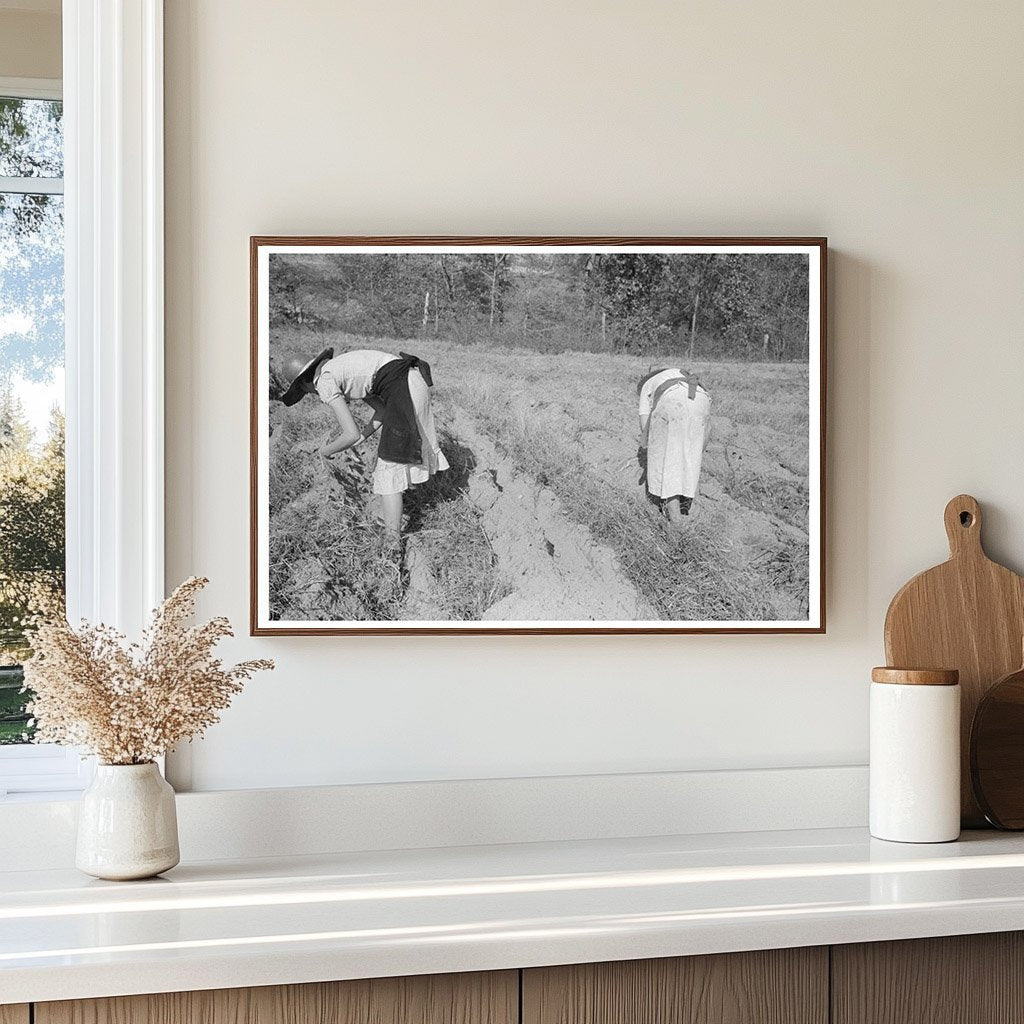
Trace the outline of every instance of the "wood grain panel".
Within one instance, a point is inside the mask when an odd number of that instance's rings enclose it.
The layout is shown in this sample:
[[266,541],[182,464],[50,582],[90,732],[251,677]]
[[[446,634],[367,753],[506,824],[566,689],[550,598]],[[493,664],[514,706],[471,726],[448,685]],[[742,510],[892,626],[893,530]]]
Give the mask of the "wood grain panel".
[[836,946],[832,948],[832,1024],[983,1024],[1013,1024],[1024,1020],[1024,933],[997,933],[990,934]]
[[884,634],[887,665],[900,668],[957,668],[961,690],[961,815],[964,828],[983,827],[987,824],[972,790],[969,752],[971,727],[978,704],[991,685],[1020,666],[1021,638],[1024,633],[1024,579],[986,556],[982,541],[982,511],[976,499],[966,493],[953,498],[944,509],[944,523],[950,550],[949,560],[917,575],[899,590],[890,603],[885,620]]
[[828,950],[824,947],[805,949],[777,950],[533,969],[523,972],[523,1024],[826,1024],[828,1017]]
[[0,1024],[28,1024],[30,1019],[29,1008],[27,1004],[12,1005],[0,1006]]
[[36,1004],[35,1024],[518,1024],[518,977],[516,971],[505,971],[207,991]]

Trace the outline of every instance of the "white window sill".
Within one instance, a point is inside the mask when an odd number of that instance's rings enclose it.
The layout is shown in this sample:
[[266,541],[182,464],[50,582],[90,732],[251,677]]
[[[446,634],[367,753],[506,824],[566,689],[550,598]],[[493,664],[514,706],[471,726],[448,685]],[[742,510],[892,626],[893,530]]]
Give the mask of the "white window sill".
[[82,795],[80,790],[26,792],[7,792],[0,788],[0,803],[8,805],[19,804],[29,804],[76,801]]
[[84,757],[76,750],[49,744],[0,745],[0,801],[6,802],[15,797],[48,800],[76,797],[91,781],[94,768],[94,757]]

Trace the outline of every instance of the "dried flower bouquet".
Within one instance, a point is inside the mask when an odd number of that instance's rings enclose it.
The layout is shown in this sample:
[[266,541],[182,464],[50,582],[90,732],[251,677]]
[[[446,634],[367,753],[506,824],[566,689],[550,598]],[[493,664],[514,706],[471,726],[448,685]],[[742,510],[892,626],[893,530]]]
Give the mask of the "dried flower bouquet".
[[76,631],[63,617],[38,620],[33,638],[33,655],[25,664],[25,688],[35,694],[28,707],[37,722],[35,740],[85,748],[108,765],[148,764],[184,739],[195,737],[213,724],[253,672],[274,668],[272,660],[251,660],[226,668],[212,652],[219,640],[233,635],[228,619],[219,616],[202,625],[186,625],[195,610],[196,596],[209,581],[195,576],[185,581],[155,611],[141,643],[128,644],[125,635],[110,627],[83,622]]

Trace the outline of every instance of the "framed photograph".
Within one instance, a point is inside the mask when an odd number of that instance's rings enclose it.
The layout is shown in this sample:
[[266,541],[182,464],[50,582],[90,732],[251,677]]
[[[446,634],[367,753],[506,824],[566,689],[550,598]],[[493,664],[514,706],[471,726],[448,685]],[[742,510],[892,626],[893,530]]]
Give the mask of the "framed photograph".
[[416,237],[253,237],[251,241],[251,624],[253,635],[412,633],[820,633],[825,629],[824,501],[826,358],[826,242],[824,238]]

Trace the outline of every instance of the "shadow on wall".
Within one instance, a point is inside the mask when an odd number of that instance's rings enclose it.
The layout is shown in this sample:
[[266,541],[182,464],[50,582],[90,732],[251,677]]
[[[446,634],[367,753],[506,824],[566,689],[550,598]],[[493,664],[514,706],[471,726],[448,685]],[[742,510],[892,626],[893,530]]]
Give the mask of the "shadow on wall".
[[[840,250],[829,249],[828,320],[826,443],[826,595],[828,608],[835,609],[841,589],[843,616],[829,615],[829,635],[857,638],[873,630],[881,640],[881,623],[868,623],[869,592],[868,565],[871,499],[869,473],[870,442],[872,423],[871,307],[884,299],[886,280],[877,268]],[[839,508],[859,508],[863,514],[843,520],[841,538],[837,532]],[[847,324],[865,325],[856,338],[838,328]],[[852,491],[849,496],[839,494],[839,487]]]

